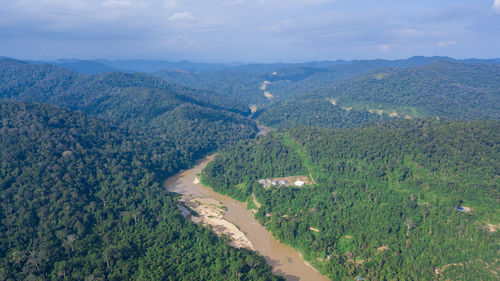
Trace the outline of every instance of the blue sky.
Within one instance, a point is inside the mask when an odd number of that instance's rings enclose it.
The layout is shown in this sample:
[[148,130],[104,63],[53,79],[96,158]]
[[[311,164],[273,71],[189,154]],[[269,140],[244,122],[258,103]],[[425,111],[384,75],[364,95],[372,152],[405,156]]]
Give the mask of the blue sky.
[[487,58],[500,57],[500,0],[423,0],[419,1],[401,0],[232,0],[14,0],[0,0],[0,55],[24,59],[95,58],[127,59],[134,58],[223,62],[241,61],[250,62],[295,62],[317,60],[389,58],[404,58],[416,55],[444,55],[460,58]]

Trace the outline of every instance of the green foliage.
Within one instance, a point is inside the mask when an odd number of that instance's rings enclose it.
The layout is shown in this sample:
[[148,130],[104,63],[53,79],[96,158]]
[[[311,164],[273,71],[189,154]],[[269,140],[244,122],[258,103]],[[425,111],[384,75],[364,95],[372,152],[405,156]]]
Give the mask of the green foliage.
[[[229,189],[243,182],[253,186],[252,191],[262,205],[256,216],[278,239],[299,249],[311,263],[333,280],[349,280],[361,274],[371,280],[494,280],[500,266],[497,260],[499,232],[489,232],[487,223],[499,225],[500,126],[497,121],[480,121],[468,122],[429,120],[408,120],[355,129],[332,130],[309,128],[297,128],[280,135],[267,135],[268,141],[283,139],[272,146],[264,146],[254,143],[244,149],[229,148],[228,153],[223,153],[204,172],[204,180],[218,190],[233,194]],[[311,172],[317,184],[312,187],[285,187],[265,189],[256,183],[254,159],[280,149],[276,146],[283,146],[281,150],[293,150],[286,154],[294,156],[280,162],[281,166],[305,165]],[[471,213],[458,212],[455,207],[463,205],[474,209]],[[215,173],[212,169],[219,163],[231,163]],[[228,185],[220,184],[229,174],[232,182]],[[259,154],[247,154],[249,150],[259,151]],[[265,176],[282,176],[276,172]],[[435,272],[436,268],[442,271],[438,276]]]
[[264,104],[268,102],[260,88],[265,79],[261,74],[245,72],[234,70],[228,70],[212,72],[196,73],[187,71],[166,70],[154,73],[156,76],[170,82],[199,89],[207,89],[224,95],[228,95],[237,99],[238,100],[247,104]]
[[191,90],[177,85],[168,84],[157,78],[143,74],[108,73],[97,75],[84,75],[48,65],[33,65],[11,60],[1,60],[0,65],[0,97],[23,101],[44,103],[76,110],[124,125],[129,126],[146,134],[162,138],[178,149],[186,166],[202,156],[224,144],[251,137],[256,131],[255,124],[240,114],[249,114],[247,107],[231,98],[208,91]]
[[[481,280],[498,279],[499,231],[489,231],[487,224],[499,225],[500,125],[495,121],[464,122],[429,120],[401,121],[363,128],[335,130],[299,127],[303,125],[330,128],[346,128],[411,116],[441,116],[457,119],[499,119],[499,67],[494,65],[449,62],[444,61],[403,69],[379,69],[348,80],[338,81],[381,66],[403,67],[419,65],[434,58],[417,58],[404,61],[321,62],[293,65],[249,65],[218,72],[196,73],[169,71],[158,75],[187,86],[213,90],[193,90],[142,74],[107,73],[98,75],[84,75],[47,65],[32,65],[10,60],[0,60],[0,98],[51,104],[92,115],[98,118],[43,105],[0,102],[0,280],[68,280],[276,280],[263,259],[248,251],[231,248],[208,230],[183,220],[176,207],[176,198],[160,186],[162,180],[210,152],[230,144],[202,173],[202,181],[215,189],[243,201],[253,202],[252,193],[261,205],[256,216],[278,239],[299,249],[311,263],[334,280],[349,280],[361,274],[372,280]],[[314,186],[262,188],[257,179],[292,175],[311,176],[317,182]],[[265,137],[249,140],[256,132],[256,125],[245,117],[250,112],[246,104],[258,104],[261,111],[253,115],[263,123],[281,129],[294,128],[283,134],[272,133]],[[265,98],[260,87],[264,81],[271,81],[267,88],[275,97],[271,101]],[[471,214],[457,211],[459,205],[473,207]]]
[[306,171],[297,153],[283,145],[283,137],[274,133],[267,137],[243,141],[223,151],[211,162],[207,166],[203,171],[202,176],[202,182],[213,187],[215,191],[229,195],[241,201],[247,200],[252,192],[256,181],[262,179],[276,176],[299,175],[306,174]]
[[177,149],[159,138],[141,134],[131,129],[58,108],[43,105],[15,103],[0,101],[0,234],[0,280],[280,280],[272,274],[264,259],[249,251],[232,248],[223,239],[219,239],[207,229],[185,220],[179,213],[175,196],[167,191],[161,184],[165,177],[179,170],[183,162]]
[[[328,95],[337,98],[340,104],[360,106],[373,104],[388,107],[400,112],[399,108],[403,108],[401,113],[420,116],[439,116],[457,119],[500,118],[500,113],[496,105],[499,103],[500,69],[498,65],[460,63],[443,61],[439,61],[427,65],[404,69],[382,69],[367,73],[354,79],[339,83]],[[416,108],[416,112],[405,111],[404,107],[411,107]]]
[[[302,86],[292,85],[295,91],[303,89],[301,94],[292,99],[279,103],[275,106],[264,109],[257,119],[264,124],[278,128],[293,128],[300,125],[319,126],[329,128],[341,128],[358,126],[380,120],[389,120],[391,115],[396,118],[411,117],[433,117],[437,116],[461,120],[478,119],[500,119],[500,111],[498,107],[500,103],[500,66],[496,65],[468,63],[462,63],[447,61],[437,61],[426,65],[407,68],[383,68],[371,71],[354,78],[338,81],[323,81],[314,79],[301,81]],[[269,89],[270,93],[276,91],[273,87],[281,88],[280,85],[270,84]],[[334,99],[336,106],[328,103]]]
[[342,128],[355,127],[368,124],[393,119],[386,114],[371,113],[365,110],[358,110],[350,108],[345,108],[335,105],[326,99],[307,99],[302,97],[290,100],[279,104],[256,115],[256,119],[263,124],[278,129],[286,129],[304,126],[315,126],[329,128]]
[[[188,66],[181,66],[163,67],[168,70],[157,71],[154,75],[168,81],[193,88],[208,89],[224,95],[229,95],[247,104],[257,105],[259,109],[270,108],[278,102],[288,100],[301,95],[323,92],[339,81],[357,76],[374,69],[386,67],[395,67],[402,68],[423,65],[438,60],[454,60],[446,57],[413,57],[408,59],[388,61],[384,60],[325,61],[318,62],[296,63],[252,64],[237,66],[216,67],[209,71],[197,70]],[[266,88],[275,97],[271,100],[267,99],[260,88],[264,81],[272,82]],[[498,63],[494,60],[484,60],[483,63]]]

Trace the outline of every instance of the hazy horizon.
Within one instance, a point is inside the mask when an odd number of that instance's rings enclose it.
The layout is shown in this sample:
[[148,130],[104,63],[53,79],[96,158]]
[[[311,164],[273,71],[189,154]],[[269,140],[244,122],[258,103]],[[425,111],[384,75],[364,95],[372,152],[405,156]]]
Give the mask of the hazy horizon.
[[64,58],[76,58],[84,60],[103,59],[136,59],[203,62],[212,63],[265,63],[282,62],[286,63],[329,60],[378,59],[404,59],[414,56],[447,56],[459,59],[475,58],[484,59],[499,57],[500,43],[499,29],[500,23],[500,0],[445,0],[437,2],[428,0],[413,2],[389,0],[378,1],[316,0],[259,0],[255,1],[239,0],[186,1],[164,0],[46,0],[42,1],[28,0],[13,1],[0,0],[2,7],[0,14],[0,55],[25,60],[54,60]]
[[423,57],[427,58],[438,57],[444,57],[455,60],[500,60],[500,57],[477,58],[473,57],[459,58],[447,56],[428,56],[416,55],[408,57],[390,59],[380,58],[364,58],[342,59],[343,58],[335,59],[312,60],[296,61],[269,61],[265,62],[253,61],[228,61],[224,62],[216,61],[202,61],[187,59],[165,59],[157,58],[159,59],[131,58],[92,58],[84,59],[75,57],[73,58],[57,58],[51,59],[29,58],[22,58],[3,56],[0,53],[0,58],[6,58],[29,62],[33,62],[64,63],[80,61],[90,61],[94,62],[105,61],[113,62],[114,61],[125,61],[162,62],[179,63],[184,62],[204,64],[218,64],[230,66],[232,65],[239,66],[237,65],[260,64],[295,64],[321,62],[330,62],[343,61],[347,62],[360,61],[385,60],[389,61],[408,60],[415,57]]

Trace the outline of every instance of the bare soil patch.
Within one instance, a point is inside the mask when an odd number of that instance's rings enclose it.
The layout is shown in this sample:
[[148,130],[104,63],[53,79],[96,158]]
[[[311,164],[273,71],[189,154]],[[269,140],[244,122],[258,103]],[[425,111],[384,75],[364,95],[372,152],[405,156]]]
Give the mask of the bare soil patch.
[[233,224],[224,219],[224,214],[226,209],[224,205],[216,200],[211,198],[201,197],[189,195],[183,195],[179,201],[183,202],[185,205],[198,214],[198,217],[194,216],[189,216],[192,221],[196,223],[201,223],[205,226],[211,226],[211,229],[219,236],[226,235],[230,240],[232,246],[239,248],[245,248],[254,250],[254,246],[242,231],[241,231]]

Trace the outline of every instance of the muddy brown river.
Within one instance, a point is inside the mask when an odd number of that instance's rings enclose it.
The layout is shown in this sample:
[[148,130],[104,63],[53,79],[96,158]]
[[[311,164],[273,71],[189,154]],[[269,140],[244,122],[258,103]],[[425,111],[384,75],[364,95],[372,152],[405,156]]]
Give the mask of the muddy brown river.
[[296,250],[277,241],[254,217],[253,213],[246,208],[246,204],[216,192],[209,188],[193,182],[196,176],[215,156],[209,156],[199,161],[195,167],[191,169],[182,171],[166,180],[165,185],[169,191],[187,195],[206,197],[211,198],[220,202],[226,206],[227,210],[224,215],[224,219],[237,226],[240,230],[244,232],[253,245],[255,250],[266,259],[267,263],[273,267],[273,273],[283,276],[286,280],[293,281],[299,280],[310,281],[317,281],[328,280],[304,261]]

